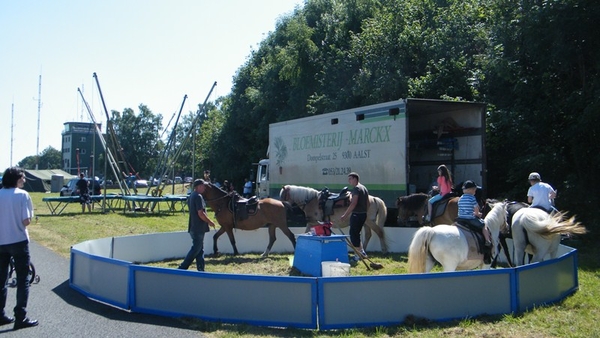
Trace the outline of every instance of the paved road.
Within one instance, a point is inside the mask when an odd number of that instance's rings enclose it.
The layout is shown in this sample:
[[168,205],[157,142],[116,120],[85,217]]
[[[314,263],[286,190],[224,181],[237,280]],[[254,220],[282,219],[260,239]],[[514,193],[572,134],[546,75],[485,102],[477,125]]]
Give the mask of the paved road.
[[[31,286],[28,308],[28,316],[33,319],[38,319],[40,324],[36,327],[13,331],[12,324],[0,326],[0,337],[155,337],[203,337],[202,333],[189,328],[183,321],[176,319],[144,314],[130,313],[90,300],[69,287],[69,260],[32,241],[30,245],[32,260],[36,268],[36,274],[40,276],[40,283]],[[15,304],[15,297],[16,289],[9,288],[6,313],[12,316],[12,310]]]

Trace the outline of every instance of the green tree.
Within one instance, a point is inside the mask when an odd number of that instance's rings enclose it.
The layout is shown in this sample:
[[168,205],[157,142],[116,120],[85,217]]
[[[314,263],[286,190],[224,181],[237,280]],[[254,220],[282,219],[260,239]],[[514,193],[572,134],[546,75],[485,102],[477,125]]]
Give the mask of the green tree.
[[[172,155],[177,157],[173,167],[174,172],[180,176],[188,176],[194,173],[196,178],[200,178],[204,170],[214,170],[213,161],[218,160],[217,156],[214,156],[215,152],[215,145],[221,129],[224,119],[223,114],[214,102],[208,102],[202,111],[190,112],[181,119],[176,131],[177,136],[175,148]],[[190,131],[193,127],[194,131]],[[173,163],[172,159],[169,163]]]
[[582,215],[588,214],[584,206],[597,204],[599,200],[600,179],[592,174],[600,163],[597,154],[600,149],[596,141],[598,134],[597,130],[600,86],[599,76],[600,64],[597,53],[600,48],[600,39],[596,33],[596,21],[600,14],[600,4],[596,1],[559,0],[555,1],[529,1],[515,7],[515,1],[498,1],[494,3],[489,29],[492,38],[485,67],[483,97],[494,105],[489,118],[488,151],[491,184],[497,192],[509,192],[514,198],[523,199],[527,188],[525,180],[529,171],[539,171],[546,182],[552,183],[559,191],[558,205],[561,210],[567,210]]
[[115,149],[122,157],[114,156],[118,158],[123,158],[127,162],[120,168],[126,172],[136,172],[141,178],[148,178],[153,172],[157,165],[157,159],[164,146],[164,142],[160,138],[160,133],[162,129],[162,116],[153,114],[149,108],[142,104],[138,106],[139,112],[137,116],[131,108],[124,109],[122,113],[114,110],[112,112],[111,121],[117,139],[122,149]]
[[408,97],[474,100],[488,103],[486,146],[488,165],[488,196],[524,200],[527,188],[526,178],[529,171],[539,171],[545,179],[559,189],[559,207],[581,214],[587,212],[583,206],[599,203],[600,178],[592,174],[600,162],[597,143],[600,101],[599,59],[600,37],[596,34],[597,20],[600,15],[600,3],[593,0],[518,1],[514,0],[313,0],[279,21],[275,31],[269,34],[237,72],[231,94],[221,100],[222,128],[210,138],[202,139],[202,163],[223,172],[220,178],[232,179],[239,186],[250,165],[265,155],[270,123]]
[[56,149],[51,146],[49,146],[41,152],[38,160],[38,156],[27,156],[16,165],[25,169],[35,169],[37,164],[37,169],[55,169],[62,168],[62,152]]

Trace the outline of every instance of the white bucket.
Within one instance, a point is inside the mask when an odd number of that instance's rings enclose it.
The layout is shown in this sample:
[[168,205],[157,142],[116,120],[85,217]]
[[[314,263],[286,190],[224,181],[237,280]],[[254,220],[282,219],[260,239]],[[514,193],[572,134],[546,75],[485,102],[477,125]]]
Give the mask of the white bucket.
[[336,261],[325,261],[321,263],[322,267],[322,277],[339,277],[350,276],[350,264]]

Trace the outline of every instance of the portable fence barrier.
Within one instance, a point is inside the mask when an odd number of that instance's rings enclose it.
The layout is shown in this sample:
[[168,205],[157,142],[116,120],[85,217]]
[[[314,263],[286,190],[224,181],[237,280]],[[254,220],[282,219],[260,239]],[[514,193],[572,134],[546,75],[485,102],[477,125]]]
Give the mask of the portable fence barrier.
[[[194,317],[209,321],[229,323],[244,323],[260,326],[291,327],[322,330],[393,325],[401,324],[409,316],[437,321],[466,318],[484,314],[500,314],[519,313],[536,306],[560,301],[578,289],[577,250],[561,244],[557,259],[513,268],[504,268],[444,273],[333,277],[308,277],[247,275],[189,271],[139,265],[143,263],[184,257],[192,243],[187,232],[174,232],[96,239],[74,245],[71,250],[70,286],[87,297],[128,311],[175,317]],[[267,228],[235,232],[239,252],[262,252],[268,241]],[[390,252],[406,252],[416,228],[385,228],[386,238],[391,239]],[[275,241],[272,252],[294,252],[289,240]],[[229,242],[221,241],[222,252],[231,253]],[[205,236],[205,247],[210,248],[212,244],[211,232]],[[297,234],[305,229],[291,228]],[[361,304],[359,311],[350,304]],[[376,250],[379,244],[372,241]],[[204,292],[197,292],[200,285]]]

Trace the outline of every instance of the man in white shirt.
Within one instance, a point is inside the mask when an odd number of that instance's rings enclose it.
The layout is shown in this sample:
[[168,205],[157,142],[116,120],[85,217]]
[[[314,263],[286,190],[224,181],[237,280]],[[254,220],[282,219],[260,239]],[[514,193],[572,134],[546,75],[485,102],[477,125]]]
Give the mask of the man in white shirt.
[[[29,283],[28,279],[30,259],[29,248],[29,238],[27,227],[34,215],[32,201],[28,193],[22,189],[26,179],[23,169],[16,167],[9,167],[4,173],[2,179],[3,187],[0,191],[0,236],[0,325],[5,325],[14,322],[14,330],[30,327],[38,325],[38,321],[26,317],[26,310],[29,294]],[[16,303],[14,310],[15,319],[5,314],[4,308],[6,304],[8,270],[11,257],[14,261],[14,266],[17,280]]]

